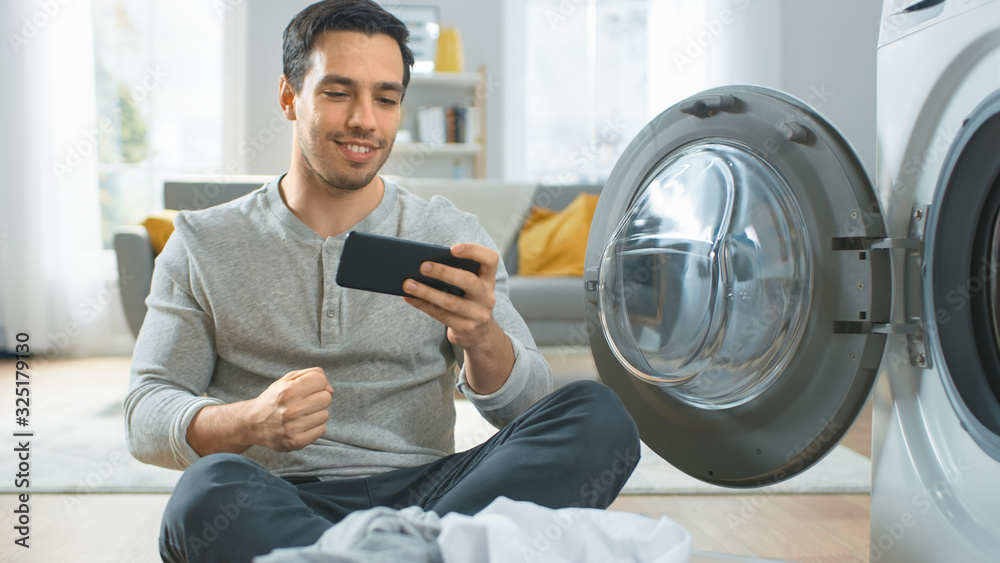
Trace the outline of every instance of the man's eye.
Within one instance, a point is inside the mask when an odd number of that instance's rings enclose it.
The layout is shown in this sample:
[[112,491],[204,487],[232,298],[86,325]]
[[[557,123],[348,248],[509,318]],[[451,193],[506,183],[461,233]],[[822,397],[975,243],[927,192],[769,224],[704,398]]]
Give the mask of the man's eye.
[[325,91],[324,94],[328,97],[335,98],[339,98],[346,97],[347,94],[343,92],[335,92]]
[[398,100],[391,98],[383,98],[380,100],[382,104],[389,105],[394,105],[398,104]]

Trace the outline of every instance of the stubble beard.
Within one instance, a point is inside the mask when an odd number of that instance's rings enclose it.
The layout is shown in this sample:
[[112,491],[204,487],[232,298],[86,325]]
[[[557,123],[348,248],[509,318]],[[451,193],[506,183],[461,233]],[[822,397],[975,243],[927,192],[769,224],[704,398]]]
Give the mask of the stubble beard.
[[[309,169],[326,184],[335,189],[349,191],[356,191],[369,185],[381,169],[390,154],[393,143],[379,140],[370,135],[350,135],[339,132],[329,132],[324,135],[318,134],[307,134],[300,129],[298,135],[301,155]],[[331,161],[336,157],[332,155],[325,160],[311,140],[317,137],[322,137],[322,142],[333,145],[335,141],[343,138],[362,139],[375,142],[383,153],[378,160],[366,163],[349,162],[350,171],[344,172],[336,169]],[[335,146],[331,146],[331,151],[339,151]]]

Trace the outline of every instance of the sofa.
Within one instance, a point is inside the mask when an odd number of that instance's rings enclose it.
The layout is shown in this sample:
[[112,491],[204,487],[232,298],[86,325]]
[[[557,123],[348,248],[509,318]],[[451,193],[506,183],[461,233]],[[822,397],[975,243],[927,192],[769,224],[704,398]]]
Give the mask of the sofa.
[[[509,291],[511,302],[523,317],[538,346],[584,346],[588,344],[583,304],[584,294],[582,278],[573,276],[547,277],[518,275],[518,237],[523,223],[534,205],[558,211],[564,208],[581,193],[600,193],[601,185],[574,185],[558,186],[511,183],[488,180],[413,179],[389,177],[393,181],[425,199],[438,195],[446,197],[460,209],[475,214],[496,243],[509,274]],[[148,231],[144,226],[126,226],[114,230],[114,245],[120,274],[130,282],[122,285],[121,299],[129,327],[136,336],[144,319],[154,264],[154,251]],[[181,210],[203,209],[238,198],[259,188],[272,177],[266,176],[233,176],[222,179],[211,177],[189,177],[167,180],[163,185],[164,209]]]

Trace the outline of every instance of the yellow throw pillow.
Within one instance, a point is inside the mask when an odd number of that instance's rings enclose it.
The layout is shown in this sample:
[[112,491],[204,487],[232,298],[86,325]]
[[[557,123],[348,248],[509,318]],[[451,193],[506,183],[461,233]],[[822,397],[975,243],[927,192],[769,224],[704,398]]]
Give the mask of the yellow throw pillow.
[[141,224],[147,229],[154,252],[154,255],[158,255],[163,249],[174,229],[173,221],[178,212],[173,210],[166,210],[162,215],[149,217]]
[[581,193],[564,210],[557,212],[537,206],[533,208],[521,231],[518,242],[518,274],[533,276],[583,276],[584,265],[588,234],[599,197],[597,194]]

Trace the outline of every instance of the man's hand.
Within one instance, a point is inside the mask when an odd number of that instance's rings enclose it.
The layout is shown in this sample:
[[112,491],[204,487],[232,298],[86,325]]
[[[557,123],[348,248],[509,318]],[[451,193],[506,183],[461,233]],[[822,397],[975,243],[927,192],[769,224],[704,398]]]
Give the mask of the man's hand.
[[433,262],[426,262],[421,265],[422,274],[445,282],[462,289],[466,294],[462,297],[435,289],[411,279],[404,281],[403,291],[414,297],[404,297],[406,302],[447,326],[447,338],[453,344],[465,349],[466,375],[473,390],[481,394],[489,394],[500,388],[508,377],[514,364],[514,355],[511,343],[491,314],[495,305],[495,282],[499,261],[498,253],[479,244],[461,243],[451,247],[451,254],[457,257],[473,259],[481,264],[479,274]]
[[293,451],[302,449],[323,435],[329,415],[327,408],[331,403],[333,389],[329,384],[322,368],[315,367],[290,372],[270,385],[260,396],[250,402],[249,419],[257,434],[255,443],[277,451]]
[[421,274],[443,281],[464,290],[464,298],[429,287],[411,279],[404,281],[404,292],[419,299],[404,297],[409,304],[448,326],[448,339],[455,345],[468,350],[480,346],[491,330],[499,329],[492,317],[492,311],[495,304],[495,278],[499,260],[497,253],[480,244],[455,244],[450,251],[456,257],[473,259],[481,264],[479,274],[433,262],[424,262],[421,266]]
[[315,367],[290,372],[274,382],[258,398],[227,404],[206,406],[198,411],[189,424],[186,437],[189,445],[201,456],[220,452],[241,453],[255,445],[267,447],[276,451],[292,451],[302,449],[323,435],[329,415],[327,408],[331,403],[333,390],[321,368]]

